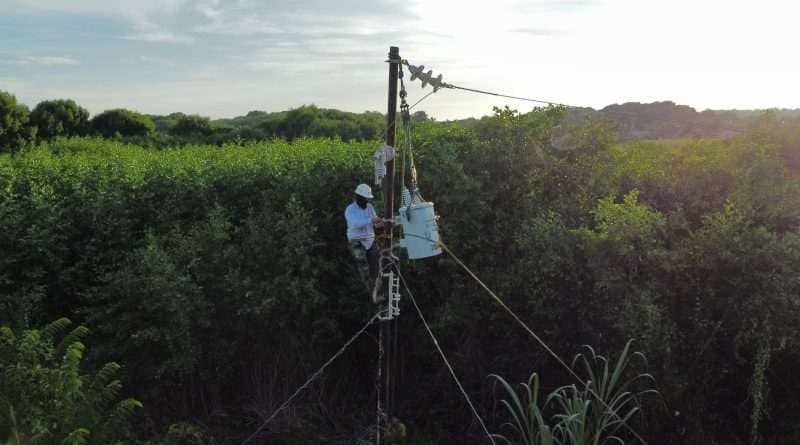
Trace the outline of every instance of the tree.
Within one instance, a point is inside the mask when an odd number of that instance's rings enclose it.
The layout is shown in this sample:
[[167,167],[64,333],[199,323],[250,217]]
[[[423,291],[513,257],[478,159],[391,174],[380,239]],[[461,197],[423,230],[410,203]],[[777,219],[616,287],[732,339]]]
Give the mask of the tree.
[[155,126],[157,132],[168,133],[175,124],[179,118],[185,116],[185,114],[180,112],[176,112],[165,116],[161,115],[149,115],[154,122]]
[[38,129],[38,136],[42,139],[51,139],[60,136],[81,136],[87,134],[89,127],[89,112],[85,109],[76,104],[73,100],[65,99],[67,100],[53,100],[43,101],[38,104],[31,113],[30,118],[31,124],[35,125]]
[[425,111],[421,110],[417,111],[415,111],[411,116],[411,121],[415,124],[426,122],[430,120],[432,120]]
[[313,123],[320,117],[320,109],[313,105],[308,106],[303,106],[291,110],[287,112],[285,118],[278,127],[277,131],[278,135],[291,140],[295,138],[305,136]]
[[0,152],[9,151],[13,151],[25,145],[34,141],[36,134],[36,128],[29,125],[29,110],[25,105],[17,104],[16,97],[9,93],[0,90]]
[[143,405],[132,398],[119,401],[118,395],[122,388],[121,382],[115,378],[120,369],[117,363],[107,363],[94,375],[85,375],[80,372],[85,349],[81,339],[90,333],[85,327],[80,326],[62,335],[72,323],[63,317],[41,329],[16,332],[5,326],[0,327],[0,442],[13,444],[72,445],[92,443],[117,443],[121,439],[130,439],[130,418],[134,411]]
[[176,121],[169,131],[172,135],[185,137],[192,136],[205,136],[210,135],[213,131],[209,118],[194,114],[192,115],[182,115],[178,116]]
[[112,137],[116,134],[123,136],[144,136],[152,133],[155,129],[155,125],[153,121],[150,117],[131,110],[121,109],[111,109],[103,112],[92,119],[91,124],[93,131],[105,137]]

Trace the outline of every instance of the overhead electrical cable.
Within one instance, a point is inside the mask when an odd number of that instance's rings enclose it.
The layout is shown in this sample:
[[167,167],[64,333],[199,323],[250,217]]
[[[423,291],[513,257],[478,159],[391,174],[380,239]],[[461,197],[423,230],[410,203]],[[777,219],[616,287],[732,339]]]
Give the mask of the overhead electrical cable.
[[533,339],[573,377],[579,382],[584,385],[587,391],[597,398],[598,402],[618,419],[642,444],[646,445],[647,443],[627,422],[588,385],[595,382],[586,382],[551,349],[542,338],[537,335],[531,328],[482,281],[445,243],[440,240],[436,241],[413,234],[405,234],[405,236],[410,236],[434,242],[440,246],[454,261],[466,271],[468,275],[494,299]]
[[288,407],[291,402],[318,377],[322,374],[327,367],[346,351],[346,350],[357,338],[361,336],[372,323],[377,319],[380,314],[380,312],[371,317],[367,323],[354,335],[327,361],[302,385],[261,424],[257,430],[240,444],[245,445],[256,436],[276,417],[279,412]]
[[[424,65],[414,66],[404,59],[402,63],[407,66],[412,74],[411,81],[418,79],[422,81],[422,88],[429,84],[434,88],[432,93],[442,89],[460,90],[466,92],[487,95],[537,103],[545,105],[555,106],[580,110],[591,110],[602,115],[615,115],[633,117],[639,117],[640,113],[618,110],[596,110],[587,106],[582,106],[538,98],[514,95],[493,91],[466,87],[442,81],[442,75],[435,77],[432,76],[432,71],[424,72]],[[669,122],[687,126],[688,122],[674,119],[668,119],[660,118],[660,122]],[[739,130],[734,128],[727,128],[734,131]]]
[[455,89],[470,92],[501,97],[544,104],[547,105],[558,106],[570,108],[581,108],[562,103],[539,99],[516,96],[493,92],[469,88],[464,87],[447,83],[443,83],[441,88]]
[[584,385],[587,390],[596,397],[597,400],[626,426],[627,428],[641,443],[646,445],[645,440],[617,414],[615,410],[604,401],[593,389],[589,387],[589,383],[596,383],[594,382],[586,382],[579,376],[575,373],[573,369],[566,364],[538,335],[478,277],[463,261],[455,255],[445,243],[438,241],[439,246],[474,279],[491,297],[517,321],[528,333],[532,337],[573,377]]
[[424,316],[411,291],[403,275],[398,268],[397,272],[410,299],[424,325],[427,332],[431,338],[434,345],[439,353],[449,372],[465,399],[475,417],[478,421],[490,442],[494,445],[496,445],[494,437],[488,430],[487,426],[475,407],[472,401],[456,374],[450,362],[447,358],[431,328]]
[[583,110],[590,109],[597,113],[608,114],[614,114],[634,117],[638,115],[632,112],[613,110],[595,110],[591,107],[572,105],[564,103],[534,98],[510,95],[501,93],[464,87],[448,83],[442,82],[441,88],[460,90],[468,92],[506,98],[523,101],[538,103],[546,105]]

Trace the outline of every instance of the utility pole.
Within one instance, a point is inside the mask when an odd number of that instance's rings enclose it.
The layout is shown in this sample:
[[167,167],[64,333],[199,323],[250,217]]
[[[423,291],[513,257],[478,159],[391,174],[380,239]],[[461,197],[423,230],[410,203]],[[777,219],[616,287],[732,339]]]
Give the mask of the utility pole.
[[[389,52],[389,74],[388,97],[387,119],[386,144],[395,147],[396,131],[397,98],[398,90],[398,77],[400,62],[399,48],[392,46]],[[394,178],[395,174],[394,161],[393,159],[386,163],[386,174],[383,180],[382,186],[384,203],[384,218],[392,218],[394,209]],[[392,239],[391,223],[389,221],[385,227],[389,236],[385,238],[384,249],[391,249]]]
[[[386,144],[395,147],[398,85],[398,78],[401,61],[398,47],[391,46],[388,53],[389,73],[387,119]],[[391,340],[397,336],[396,319],[381,323],[383,347],[387,357],[386,364],[386,385],[385,389],[386,397],[385,408],[387,419],[394,414],[392,405],[394,393],[392,383],[393,359],[396,353],[395,349],[396,343]],[[395,170],[394,159],[386,162],[386,174],[383,180],[382,189],[384,204],[384,219],[394,218],[394,196]],[[383,255],[392,255],[393,236],[392,222],[384,222]],[[384,278],[383,287],[384,295],[388,302],[389,294],[390,285],[388,278]],[[385,261],[381,260],[381,267],[385,266]]]

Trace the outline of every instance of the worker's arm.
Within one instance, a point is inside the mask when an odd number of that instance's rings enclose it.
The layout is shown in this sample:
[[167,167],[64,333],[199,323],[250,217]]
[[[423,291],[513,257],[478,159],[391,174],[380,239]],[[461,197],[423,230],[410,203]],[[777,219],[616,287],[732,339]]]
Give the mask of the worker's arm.
[[348,208],[345,214],[346,221],[349,227],[355,229],[359,229],[369,225],[374,224],[381,219],[374,215],[371,216],[368,214],[364,216],[360,215],[358,211]]

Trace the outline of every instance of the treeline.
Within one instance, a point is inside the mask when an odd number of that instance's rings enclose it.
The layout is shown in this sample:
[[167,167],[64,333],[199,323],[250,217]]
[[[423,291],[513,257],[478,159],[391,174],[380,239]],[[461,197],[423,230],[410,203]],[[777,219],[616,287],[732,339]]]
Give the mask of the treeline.
[[[678,105],[670,101],[647,103],[627,103],[610,105],[599,110],[587,108],[570,108],[570,119],[575,123],[586,117],[605,120],[614,132],[620,142],[648,139],[701,138],[728,138],[743,134],[759,121],[766,110],[707,110],[700,112],[689,106]],[[796,121],[800,116],[800,110],[773,109],[769,111],[779,120]]]
[[[0,412],[30,412],[19,431],[38,431],[71,422],[130,443],[240,443],[373,314],[344,243],[343,208],[351,198],[353,186],[371,177],[373,142],[345,142],[339,139],[305,139],[154,150],[104,138],[60,139],[14,155],[0,156],[0,249],[0,348],[19,352],[0,355],[0,367],[13,367],[24,379],[0,381]],[[615,144],[613,134],[594,120],[570,124],[563,109],[545,109],[526,114],[498,108],[494,116],[470,124],[427,122],[414,127],[415,156],[423,194],[437,205],[443,240],[563,358],[571,357],[587,344],[607,356],[620,352],[629,338],[645,355],[659,395],[641,398],[642,411],[627,422],[651,444],[796,443],[800,438],[800,382],[793,377],[800,362],[800,180],[800,124],[763,115],[744,135],[725,140],[670,140]],[[494,372],[515,383],[537,371],[545,389],[576,383],[451,261],[443,258],[403,263],[403,272],[460,378],[493,432],[508,420],[487,377]],[[365,336],[263,432],[259,440],[272,444],[357,442],[374,423],[376,342]],[[482,434],[406,299],[399,326],[396,413],[408,427],[410,443],[480,443]],[[58,351],[71,344],[44,327],[63,316],[87,327],[85,355],[74,351],[68,364]],[[111,382],[115,363],[125,389],[110,400],[75,384],[76,372],[86,381]],[[114,422],[128,421],[129,428],[113,428],[74,400],[122,411]],[[6,391],[41,381],[50,392]],[[127,396],[142,402],[143,408],[125,412]],[[41,443],[62,443],[61,429]],[[558,413],[552,405],[541,406],[546,419]],[[636,441],[628,432],[618,431],[627,444]]]
[[[310,104],[286,111],[270,113],[255,110],[238,118],[214,120],[194,114],[175,113],[165,116],[148,115],[125,109],[114,109],[105,111],[91,118],[88,111],[71,99],[44,100],[31,110],[19,103],[13,95],[0,90],[0,152],[12,152],[37,143],[51,141],[58,137],[99,136],[121,140],[147,147],[164,148],[190,144],[212,144],[239,143],[280,138],[290,140],[300,137],[316,137],[339,138],[345,141],[356,140],[371,140],[379,138],[385,127],[385,117],[377,112],[353,113],[330,109],[322,109]],[[417,120],[427,119],[424,113],[415,113]]]
[[0,90],[0,152],[12,152],[27,146],[32,146],[39,142],[49,141],[59,137],[71,137],[93,135],[99,135],[105,137],[145,136],[153,132],[155,128],[152,118],[133,111],[121,109],[108,110],[96,116],[90,120],[88,111],[72,100],[64,99],[42,101],[31,111],[25,105],[17,103],[15,96]]
[[[165,148],[193,144],[210,144],[220,146],[227,143],[242,143],[280,138],[290,140],[300,137],[340,138],[345,141],[379,140],[386,126],[385,116],[378,112],[353,113],[307,105],[285,111],[272,112],[250,111],[246,115],[228,119],[215,119],[194,114],[174,113],[164,116],[148,115],[125,109],[108,110],[90,119],[89,112],[70,99],[47,100],[40,103],[31,111],[24,105],[18,103],[13,95],[0,90],[0,152],[9,152],[59,137],[98,136],[120,140],[151,148]],[[610,105],[600,110],[588,108],[569,108],[565,122],[575,124],[587,119],[602,121],[620,142],[651,139],[695,138],[728,138],[743,134],[756,125],[764,112],[751,110],[706,110],[701,113],[690,107],[665,101],[646,104],[630,103]],[[800,117],[800,110],[776,110],[769,111],[776,119],[792,121]],[[472,118],[452,122],[469,128],[492,117],[486,116],[480,119]],[[416,124],[431,120],[424,111],[415,111],[411,120]],[[554,137],[558,139],[563,135],[556,130]]]

